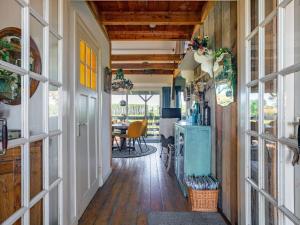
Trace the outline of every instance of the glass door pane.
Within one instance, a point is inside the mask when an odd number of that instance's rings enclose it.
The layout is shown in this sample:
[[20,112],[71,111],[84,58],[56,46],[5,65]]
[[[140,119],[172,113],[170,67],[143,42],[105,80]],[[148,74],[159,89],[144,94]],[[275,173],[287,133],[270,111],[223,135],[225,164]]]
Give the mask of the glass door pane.
[[42,140],[30,144],[30,197],[31,199],[41,192],[43,189],[43,144]]
[[[116,95],[112,95],[111,106],[112,116],[112,120],[116,122],[118,122],[120,120],[126,119],[126,106],[127,104],[126,99],[126,95],[124,94],[120,94]],[[125,102],[125,105],[122,105],[120,101]]]

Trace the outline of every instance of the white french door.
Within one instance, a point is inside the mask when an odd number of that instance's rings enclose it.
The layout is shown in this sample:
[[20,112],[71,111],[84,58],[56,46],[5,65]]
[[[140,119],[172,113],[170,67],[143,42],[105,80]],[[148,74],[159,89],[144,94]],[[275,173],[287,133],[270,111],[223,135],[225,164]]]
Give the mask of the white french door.
[[97,63],[98,57],[98,50],[94,41],[89,32],[85,27],[84,23],[78,18],[76,30],[77,37],[76,46],[77,51],[76,58],[77,63],[76,68],[76,100],[75,104],[76,108],[76,177],[77,214],[77,218],[80,218],[86,208],[99,187],[98,160],[98,96],[97,79],[98,67]]
[[[1,135],[0,160],[0,224],[5,225],[13,224],[18,225],[53,225],[62,224],[63,195],[62,158],[62,105],[60,99],[62,99],[62,48],[63,44],[62,29],[62,0],[0,0],[0,125],[2,129]],[[7,149],[5,143],[8,139]],[[7,127],[7,131],[3,128]]]
[[246,77],[247,99],[246,122],[246,172],[245,176],[246,192],[246,217],[247,225],[291,225],[300,224],[300,161],[295,162],[299,153],[297,138],[297,131],[300,121],[300,4],[300,0],[246,0],[246,36],[244,40],[246,44]]

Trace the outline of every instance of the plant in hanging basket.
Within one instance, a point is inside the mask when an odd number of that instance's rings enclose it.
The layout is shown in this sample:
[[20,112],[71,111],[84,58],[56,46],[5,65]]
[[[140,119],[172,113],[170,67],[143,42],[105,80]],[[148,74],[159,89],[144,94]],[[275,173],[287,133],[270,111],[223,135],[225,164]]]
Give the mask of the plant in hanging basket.
[[112,83],[112,90],[114,91],[131,90],[133,88],[133,84],[131,80],[127,79],[124,77],[124,73],[123,69],[118,69],[116,73],[116,75]]

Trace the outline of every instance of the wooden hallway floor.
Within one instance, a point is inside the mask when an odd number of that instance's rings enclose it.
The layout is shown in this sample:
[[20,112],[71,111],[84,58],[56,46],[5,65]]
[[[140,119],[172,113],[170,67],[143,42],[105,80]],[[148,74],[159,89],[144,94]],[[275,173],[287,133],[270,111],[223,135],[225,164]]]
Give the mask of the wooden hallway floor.
[[147,225],[147,214],[152,211],[188,211],[188,206],[186,200],[181,193],[174,177],[167,174],[159,155],[160,149],[159,144],[151,144],[156,146],[158,151],[151,155],[138,158],[124,159],[113,159],[113,170],[111,175],[105,184],[99,189],[80,220],[78,225]]

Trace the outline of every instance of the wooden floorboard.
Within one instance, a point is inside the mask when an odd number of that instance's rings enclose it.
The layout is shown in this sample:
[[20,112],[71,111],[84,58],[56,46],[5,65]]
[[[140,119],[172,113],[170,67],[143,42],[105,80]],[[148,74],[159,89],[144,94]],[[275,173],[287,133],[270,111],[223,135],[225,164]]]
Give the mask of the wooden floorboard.
[[126,159],[113,159],[113,170],[111,175],[103,187],[99,189],[83,215],[79,221],[79,225],[147,225],[147,216],[150,211],[188,211],[188,207],[186,199],[184,198],[179,189],[174,176],[171,176],[167,173],[159,156],[159,151],[160,148],[158,144],[153,144],[159,149],[154,154],[138,158]]

